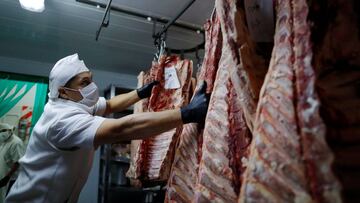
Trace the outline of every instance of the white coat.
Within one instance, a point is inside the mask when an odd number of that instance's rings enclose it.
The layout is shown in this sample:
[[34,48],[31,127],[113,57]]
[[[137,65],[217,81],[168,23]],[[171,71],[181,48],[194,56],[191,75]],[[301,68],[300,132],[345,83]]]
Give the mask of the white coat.
[[[17,136],[13,133],[10,138],[4,142],[0,142],[0,179],[4,177],[11,169],[14,163],[18,162],[18,161],[24,154],[25,149],[23,141]],[[8,187],[9,183],[7,185],[1,188],[0,189],[0,203],[4,203],[5,197]]]
[[45,106],[44,112],[34,128],[27,147],[25,154],[20,160],[20,169],[18,178],[12,187],[6,199],[8,203],[28,202],[35,203],[53,203],[76,202],[83,186],[85,183],[92,165],[94,152],[93,141],[97,130],[105,118],[96,115],[103,115],[106,108],[106,100],[101,96],[94,108],[90,108],[84,105],[74,102],[62,99],[51,99]]

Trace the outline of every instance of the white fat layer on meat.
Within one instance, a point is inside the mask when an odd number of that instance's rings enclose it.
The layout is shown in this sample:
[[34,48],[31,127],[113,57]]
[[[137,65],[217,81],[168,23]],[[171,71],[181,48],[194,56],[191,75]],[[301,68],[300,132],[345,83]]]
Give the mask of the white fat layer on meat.
[[276,78],[285,77],[288,75],[286,73],[280,70],[278,70],[278,71],[274,73],[273,77]]
[[[270,104],[266,106],[268,108],[266,108],[267,110],[273,118],[278,119],[279,117],[279,113],[278,113],[279,111],[277,109],[273,108],[274,107]],[[269,124],[271,127],[273,126],[269,123]]]
[[284,26],[283,26],[279,28],[278,31],[280,33],[279,36],[286,35],[286,36],[290,36],[291,35],[290,31],[292,31],[288,28],[290,27]]
[[[303,62],[305,67],[311,67],[312,54],[306,54],[306,57],[303,58]],[[306,68],[308,69],[304,69],[307,70],[313,70],[309,68]]]
[[[263,111],[263,107],[262,106],[267,102],[265,100],[261,101],[260,99],[260,101],[262,104],[258,110],[258,112],[262,112]],[[264,121],[264,117],[263,116],[259,116],[257,120],[258,120],[257,123],[262,123]],[[257,129],[258,131],[259,125],[258,125],[254,127],[258,128]],[[256,132],[255,130],[254,132]]]
[[282,163],[279,165],[279,168],[280,170],[284,169],[285,165],[286,164]]
[[[281,78],[277,78],[276,81],[276,83],[279,91],[280,89],[283,93],[282,94],[283,99],[285,98],[290,99],[289,96],[292,95],[293,95],[293,86],[292,82],[288,78],[282,77]],[[286,76],[289,77],[289,74]]]
[[229,165],[228,162],[228,160],[226,159],[220,158],[223,156],[221,156],[218,158],[214,157],[212,160],[214,165],[218,168],[223,168]]
[[269,135],[273,137],[274,136],[276,135],[276,132],[272,125],[271,126],[268,122],[264,122],[263,125],[264,128]]
[[251,171],[255,171],[256,167],[255,165],[255,161],[256,161],[254,157],[250,158],[250,160],[248,162],[248,167]]
[[251,193],[257,191],[255,187],[254,188],[253,184],[247,184],[246,187],[246,191],[247,193]]
[[[269,92],[271,88],[276,89],[278,88],[278,84],[274,83],[275,82],[270,82],[266,87],[266,88]],[[264,102],[267,102],[266,98],[265,100],[264,98]]]
[[277,62],[281,59],[279,58],[283,58],[285,56],[290,56],[292,52],[292,48],[288,46],[280,46],[279,48],[278,46],[277,53],[279,53],[275,56],[275,60],[273,61]]
[[[201,188],[212,192],[212,189],[214,188],[209,188],[209,187],[205,185],[207,181],[210,181],[211,178],[216,178],[216,181],[211,181],[212,183],[220,189],[222,193],[226,193],[225,197],[226,196],[227,196],[231,198],[235,198],[235,194],[231,188],[233,187],[227,178],[228,177],[222,176],[217,175],[219,174],[214,174],[212,171],[205,167],[203,167],[201,172],[198,173],[203,175],[203,177],[200,177],[200,185],[198,185],[198,187],[200,186]],[[208,177],[208,180],[205,180],[207,179]]]
[[[281,76],[288,77],[289,75],[293,75],[293,71],[290,67],[289,69],[289,64],[276,64],[276,65],[278,69],[277,71],[282,73]],[[292,86],[292,83],[291,84]]]
[[313,201],[309,195],[310,194],[305,193],[301,192],[303,193],[297,193],[294,199],[294,202],[297,203],[309,203],[313,202]]
[[271,164],[271,168],[275,171],[277,168],[277,163],[274,161],[272,161]]
[[321,127],[316,127],[308,128],[304,127],[303,129],[302,127],[302,131],[305,133],[308,133],[316,135],[320,132],[321,132],[322,128],[321,130]]
[[265,152],[263,156],[265,158],[263,159],[268,159],[269,158],[269,154]]
[[262,140],[261,140],[260,136],[256,136],[255,141],[255,145],[258,146],[263,144]]
[[247,167],[248,165],[248,159],[246,157],[242,157],[241,160],[241,162],[243,167]]
[[[303,117],[305,120],[305,122],[309,122],[310,121],[310,117],[314,114],[318,106],[319,106],[319,102],[317,100],[312,97],[308,97],[307,100],[306,100],[309,105],[309,109],[308,107],[306,110],[302,112]],[[311,92],[310,95],[312,95]]]
[[256,172],[254,173],[261,174],[265,174],[266,169],[265,171],[262,161],[257,160],[257,161],[254,162],[254,169]]

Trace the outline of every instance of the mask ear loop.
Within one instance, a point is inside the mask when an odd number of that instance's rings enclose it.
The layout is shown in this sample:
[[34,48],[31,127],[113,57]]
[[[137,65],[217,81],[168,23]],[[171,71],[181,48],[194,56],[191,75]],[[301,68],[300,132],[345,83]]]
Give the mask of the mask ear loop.
[[[83,100],[83,97],[79,90],[74,89],[70,88],[69,88],[62,86],[62,88],[66,90],[75,92],[79,92]],[[79,101],[75,101],[70,97],[68,97],[70,101],[77,102]]]
[[75,92],[79,92],[79,90],[66,87],[61,87],[67,90]]

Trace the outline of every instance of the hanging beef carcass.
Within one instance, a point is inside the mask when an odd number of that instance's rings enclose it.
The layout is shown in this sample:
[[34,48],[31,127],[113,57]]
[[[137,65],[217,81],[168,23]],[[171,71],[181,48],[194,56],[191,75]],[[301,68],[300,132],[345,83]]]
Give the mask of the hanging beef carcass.
[[[198,169],[198,163],[201,149],[202,137],[202,128],[197,124],[191,123],[183,126],[183,130],[179,138],[178,144],[176,148],[175,155],[167,187],[167,192],[165,198],[165,202],[191,202],[194,196],[194,192]],[[196,89],[199,89],[201,82],[205,80],[207,83],[207,91],[208,93],[212,92],[213,85],[218,67],[219,60],[221,55],[222,39],[221,34],[219,17],[218,19],[215,13],[205,25],[206,44],[205,45],[205,56],[198,78],[198,85]]]
[[232,57],[224,51],[221,57],[212,95],[211,97],[203,135],[203,141],[199,167],[198,178],[196,185],[194,202],[236,202],[240,184],[241,164],[242,150],[249,142],[250,131],[248,129],[244,119],[240,104],[239,105],[240,97],[236,93],[233,87],[227,67],[227,62]]
[[332,155],[325,141],[324,126],[318,112],[319,104],[315,91],[314,76],[311,64],[312,53],[309,44],[309,26],[307,22],[307,6],[305,1],[277,0],[277,19],[273,51],[269,69],[263,86],[261,90],[259,103],[256,118],[252,144],[239,200],[241,202],[340,202],[340,186],[331,171]]
[[236,202],[238,197],[241,184],[242,174],[245,169],[241,164],[241,160],[247,156],[248,149],[248,145],[251,139],[251,133],[258,94],[266,68],[261,59],[255,52],[246,27],[244,23],[244,13],[234,1],[216,1],[216,12],[220,19],[223,39],[222,56],[220,61],[214,88],[211,98],[203,136],[203,142],[201,158],[196,189],[195,202]]
[[[135,163],[137,152],[139,149],[139,145],[140,147],[141,140],[132,140],[130,146],[130,155],[131,153],[130,165],[129,169],[126,175],[131,178],[130,179],[131,185],[139,187],[141,186],[141,182],[140,181],[135,179],[135,177],[139,177],[135,174],[136,172],[136,168]],[[143,112],[147,112],[148,104],[148,98],[146,98],[139,101],[135,104],[134,105],[134,114]],[[137,77],[138,81],[137,87],[139,88],[146,84],[150,82],[150,78],[149,74],[142,71],[141,71]]]
[[[153,65],[149,72],[149,76],[152,80],[156,80],[160,82],[160,84],[154,87],[148,102],[148,111],[160,111],[182,107],[189,102],[189,92],[191,83],[192,67],[192,62],[188,60],[181,60],[180,57],[174,56],[161,56],[159,63],[153,63]],[[134,171],[131,175],[136,179],[156,181],[166,181],[168,178],[174,153],[174,147],[176,143],[178,135],[182,132],[182,127],[179,127],[145,140],[142,140],[135,155],[135,158],[132,169]],[[165,89],[165,78],[164,76],[166,69],[175,69],[180,84],[180,88],[170,89]]]
[[313,56],[312,48],[310,42],[310,26],[307,21],[308,13],[308,6],[306,0],[301,0],[297,1],[292,1],[294,40],[294,69],[296,77],[296,105],[298,125],[300,133],[300,139],[302,147],[302,154],[306,169],[306,174],[308,178],[308,183],[311,195],[314,200],[318,202],[341,202],[340,191],[340,186],[332,171],[332,164],[334,157],[327,144],[325,138],[325,126],[319,112],[320,102],[315,87],[315,73],[311,61]]
[[221,29],[222,31],[224,44],[227,44],[229,48],[225,51],[231,56],[227,62],[226,61],[232,82],[237,94],[239,94],[241,99],[240,101],[248,127],[252,132],[255,117],[256,107],[261,86],[265,76],[267,68],[262,58],[255,51],[254,44],[249,34],[246,24],[245,15],[243,10],[241,7],[241,0],[235,0],[229,1],[225,0],[215,0],[215,7],[221,22]]
[[360,202],[360,197],[359,193],[360,189],[360,59],[359,55],[360,51],[360,2],[356,0],[325,0],[321,1],[312,1],[309,5],[309,19],[312,23],[311,30],[311,35],[314,56],[313,63],[317,78],[316,82],[317,88],[322,105],[320,111],[327,128],[326,133],[329,144],[335,155],[334,170],[342,185],[344,202]]

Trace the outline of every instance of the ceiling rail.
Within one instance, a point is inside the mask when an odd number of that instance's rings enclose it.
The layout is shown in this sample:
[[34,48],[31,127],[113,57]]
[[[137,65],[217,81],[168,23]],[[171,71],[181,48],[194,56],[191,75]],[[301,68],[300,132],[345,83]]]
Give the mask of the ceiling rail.
[[167,29],[171,26],[173,26],[192,31],[199,32],[203,33],[204,31],[202,27],[184,23],[175,22],[191,5],[195,0],[192,0],[187,3],[184,7],[184,8],[176,17],[172,19],[168,19],[168,18],[151,15],[147,15],[130,9],[112,5],[111,6],[112,0],[109,0],[107,4],[93,0],[75,0],[78,2],[97,7],[104,8],[105,8],[105,12],[100,26],[96,33],[96,39],[97,41],[101,31],[102,27],[107,27],[109,23],[109,21],[105,22],[107,15],[109,19],[109,15],[110,10],[122,13],[128,15],[136,17],[141,18],[148,21],[153,21],[165,24],[163,30],[156,34],[154,35],[162,34],[167,31]]
[[[175,17],[170,20],[172,21],[170,21],[164,26],[162,30],[157,33],[152,37],[159,38],[165,33],[166,33],[170,26],[175,25],[175,24],[178,19],[196,0],[189,0],[185,6],[181,9]],[[197,30],[199,30],[198,28]]]

